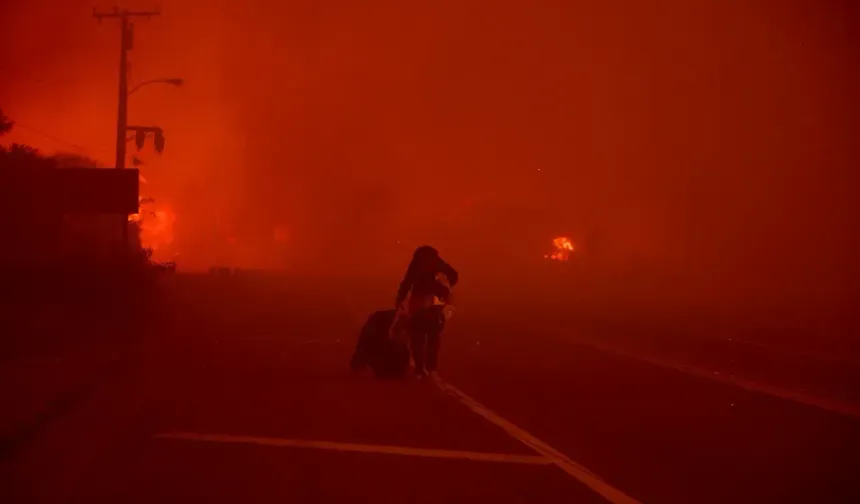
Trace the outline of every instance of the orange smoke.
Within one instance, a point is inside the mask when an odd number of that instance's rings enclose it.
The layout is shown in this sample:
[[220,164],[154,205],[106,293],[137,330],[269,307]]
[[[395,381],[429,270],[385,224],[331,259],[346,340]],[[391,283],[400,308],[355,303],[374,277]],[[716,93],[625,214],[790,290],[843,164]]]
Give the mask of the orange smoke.
[[286,243],[289,239],[289,233],[286,227],[282,226],[278,226],[274,230],[273,237],[274,243],[282,244]]
[[556,237],[552,242],[554,248],[553,252],[545,255],[544,258],[565,262],[569,259],[570,255],[574,250],[574,246],[571,240],[566,237]]

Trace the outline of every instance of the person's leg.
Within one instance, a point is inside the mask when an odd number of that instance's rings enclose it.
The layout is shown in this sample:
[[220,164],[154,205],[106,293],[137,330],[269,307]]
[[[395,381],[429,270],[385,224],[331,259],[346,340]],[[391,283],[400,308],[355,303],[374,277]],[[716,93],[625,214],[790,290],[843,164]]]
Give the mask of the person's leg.
[[432,328],[432,317],[429,309],[423,309],[413,314],[410,325],[411,347],[412,355],[415,366],[415,370],[418,375],[422,375],[426,373],[428,339],[428,335]]
[[426,351],[425,364],[427,372],[433,373],[437,371],[438,359],[438,355],[441,343],[441,334],[444,328],[444,324],[445,320],[440,307],[434,307],[432,319],[428,321],[428,327],[426,339]]
[[415,330],[411,336],[411,347],[413,362],[414,360],[415,370],[418,375],[423,375],[426,371],[426,358],[427,336],[425,331],[421,330]]

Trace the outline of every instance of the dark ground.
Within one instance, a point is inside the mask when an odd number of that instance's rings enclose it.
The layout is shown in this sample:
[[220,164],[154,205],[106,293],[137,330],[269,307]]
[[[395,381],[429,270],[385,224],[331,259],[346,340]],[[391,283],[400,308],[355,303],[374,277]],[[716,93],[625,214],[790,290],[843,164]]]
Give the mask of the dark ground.
[[[0,502],[566,502],[606,502],[585,484],[556,466],[161,438],[158,434],[195,433],[525,455],[538,454],[431,383],[390,383],[348,374],[347,365],[357,331],[370,309],[387,307],[390,296],[378,292],[359,297],[263,278],[178,277],[166,280],[151,328],[104,323],[91,344],[45,346],[42,352],[18,350],[3,359],[4,422]],[[860,467],[860,418],[753,390],[786,391],[850,409],[856,366],[717,339],[679,342],[652,335],[614,334],[598,328],[588,330],[522,310],[492,310],[464,302],[443,337],[442,378],[505,419],[535,436],[637,501],[655,503],[860,502],[860,490],[854,483]]]

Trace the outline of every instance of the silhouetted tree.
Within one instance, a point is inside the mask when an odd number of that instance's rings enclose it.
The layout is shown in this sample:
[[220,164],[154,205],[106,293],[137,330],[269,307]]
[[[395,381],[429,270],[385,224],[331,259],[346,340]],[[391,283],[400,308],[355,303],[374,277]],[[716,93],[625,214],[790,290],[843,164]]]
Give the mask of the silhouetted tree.
[[[4,181],[0,186],[0,226],[6,230],[6,242],[0,251],[0,258],[11,262],[39,260],[35,257],[52,258],[49,260],[98,262],[115,254],[116,248],[119,243],[119,233],[115,215],[63,215],[63,211],[51,206],[42,193],[43,178],[38,174],[60,169],[98,167],[98,162],[85,156],[73,153],[60,153],[49,156],[28,145],[12,144],[7,146],[0,145],[0,171]],[[0,111],[0,134],[7,133],[15,124]],[[138,239],[131,244],[137,255],[142,255]],[[136,235],[136,228],[132,227],[131,233]]]
[[101,167],[99,162],[86,156],[78,154],[61,152],[51,156],[51,158],[57,168],[97,168]]
[[27,145],[13,143],[7,147],[5,146],[0,146],[0,169],[15,169],[31,171],[32,170],[41,170],[53,168],[53,163],[50,158],[43,156],[37,149]]
[[2,109],[0,109],[0,136],[10,131],[15,124],[4,114]]

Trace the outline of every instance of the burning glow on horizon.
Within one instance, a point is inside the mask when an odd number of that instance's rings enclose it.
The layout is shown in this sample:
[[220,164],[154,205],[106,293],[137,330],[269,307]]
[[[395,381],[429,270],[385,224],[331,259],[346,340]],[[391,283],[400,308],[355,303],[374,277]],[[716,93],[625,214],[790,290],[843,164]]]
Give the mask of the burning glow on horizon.
[[[173,225],[176,219],[175,213],[167,206],[157,204],[153,198],[139,196],[139,213],[130,215],[128,220],[138,224],[140,242],[143,249],[151,249],[154,259],[174,241]],[[140,174],[140,182],[145,185],[148,181]]]
[[174,238],[173,225],[176,219],[176,215],[167,207],[158,207],[158,208],[131,215],[129,217],[129,221],[138,223],[141,247],[152,250],[154,255],[159,251],[164,249],[172,243]]
[[571,240],[566,237],[558,237],[553,239],[552,243],[555,250],[549,254],[545,254],[544,258],[565,262],[569,259],[570,255],[574,250],[574,246]]

